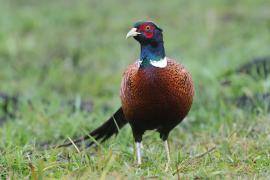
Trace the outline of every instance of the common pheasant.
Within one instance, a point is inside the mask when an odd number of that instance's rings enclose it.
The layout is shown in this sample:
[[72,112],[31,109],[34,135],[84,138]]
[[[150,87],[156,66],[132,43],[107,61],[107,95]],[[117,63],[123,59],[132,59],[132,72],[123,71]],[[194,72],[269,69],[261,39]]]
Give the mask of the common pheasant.
[[[193,81],[190,74],[183,66],[172,59],[165,56],[165,52],[163,38],[162,29],[152,22],[146,21],[135,23],[133,28],[127,34],[126,38],[132,37],[140,43],[141,49],[140,59],[128,66],[123,75],[121,86],[120,95],[122,106],[102,125],[87,135],[76,140],[71,143],[67,143],[59,146],[60,147],[68,146],[83,141],[92,137],[102,142],[106,140],[114,134],[125,125],[129,123],[131,127],[136,144],[137,163],[141,165],[141,148],[142,136],[146,130],[155,130],[160,133],[160,137],[164,142],[167,159],[169,164],[170,160],[169,147],[167,141],[170,131],[183,120],[188,113],[192,104],[194,93]],[[89,146],[93,145],[94,141],[91,141]]]

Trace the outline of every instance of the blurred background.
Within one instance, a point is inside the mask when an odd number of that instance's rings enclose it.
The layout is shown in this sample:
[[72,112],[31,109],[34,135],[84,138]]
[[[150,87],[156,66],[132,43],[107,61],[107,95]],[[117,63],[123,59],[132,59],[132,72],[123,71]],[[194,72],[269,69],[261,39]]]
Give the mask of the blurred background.
[[[132,39],[126,40],[125,35],[137,20],[150,20],[155,22],[163,29],[166,53],[168,57],[174,58],[191,72],[196,86],[194,104],[187,120],[174,130],[172,134],[173,149],[181,146],[183,153],[182,158],[202,151],[211,144],[221,145],[220,154],[230,154],[227,146],[237,146],[232,159],[237,157],[244,167],[251,164],[240,161],[258,152],[262,161],[261,166],[250,173],[266,172],[269,164],[269,136],[270,128],[268,108],[270,100],[269,90],[270,86],[269,76],[270,70],[270,2],[266,0],[229,0],[217,1],[213,0],[197,1],[173,0],[137,1],[115,0],[107,1],[93,0],[89,1],[85,0],[76,1],[68,0],[51,1],[17,0],[0,1],[0,134],[1,138],[0,147],[2,153],[0,171],[5,175],[12,172],[20,177],[30,173],[24,153],[30,150],[42,156],[34,147],[46,144],[62,143],[68,137],[76,137],[86,133],[103,122],[120,106],[119,91],[122,73],[127,65],[135,61],[139,56],[139,44]],[[127,147],[132,146],[132,136],[129,127],[122,130],[119,137],[103,145],[108,149],[113,142],[117,151],[126,151]],[[241,154],[243,141],[251,148],[245,156]],[[152,133],[147,140],[150,144],[158,140],[158,136]],[[198,169],[184,169],[184,173],[201,174]],[[234,141],[229,143],[225,140],[236,132]],[[59,176],[70,171],[64,168],[61,172],[56,170]],[[215,162],[228,162],[220,157]],[[132,151],[131,156],[124,160],[132,161]],[[32,161],[38,164],[40,157]],[[121,164],[113,169],[121,169]],[[14,155],[14,151],[22,155]],[[203,164],[198,164],[194,167],[199,167]]]

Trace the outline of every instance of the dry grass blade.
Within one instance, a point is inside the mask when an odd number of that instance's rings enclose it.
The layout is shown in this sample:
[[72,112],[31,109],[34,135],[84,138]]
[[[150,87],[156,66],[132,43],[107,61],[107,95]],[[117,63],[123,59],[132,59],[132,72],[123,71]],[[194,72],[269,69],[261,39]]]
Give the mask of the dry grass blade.
[[68,137],[69,140],[75,148],[78,153],[80,153],[80,150],[79,149],[70,137]]

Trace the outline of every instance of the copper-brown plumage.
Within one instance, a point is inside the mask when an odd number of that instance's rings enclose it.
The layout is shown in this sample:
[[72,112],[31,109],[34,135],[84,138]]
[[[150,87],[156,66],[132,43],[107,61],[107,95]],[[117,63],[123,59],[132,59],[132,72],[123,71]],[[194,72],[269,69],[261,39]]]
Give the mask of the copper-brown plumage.
[[123,75],[120,94],[124,114],[127,120],[135,131],[142,133],[146,130],[156,129],[162,133],[167,133],[179,123],[180,123],[187,114],[191,106],[194,93],[192,78],[188,71],[180,64],[171,59],[168,59],[168,65],[164,68],[159,68],[151,66],[144,68],[139,68],[138,63],[131,64],[126,70]]

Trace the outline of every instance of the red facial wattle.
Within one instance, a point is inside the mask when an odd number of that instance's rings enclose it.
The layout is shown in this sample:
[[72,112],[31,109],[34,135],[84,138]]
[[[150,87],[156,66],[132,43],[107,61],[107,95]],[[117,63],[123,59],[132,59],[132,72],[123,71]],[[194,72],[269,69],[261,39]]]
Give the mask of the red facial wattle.
[[153,37],[153,32],[144,32],[145,37],[149,39]]
[[142,24],[139,28],[140,29],[138,29],[140,33],[142,33],[145,37],[149,39],[153,37],[154,33],[153,34],[155,27],[148,23],[144,23],[146,24]]

